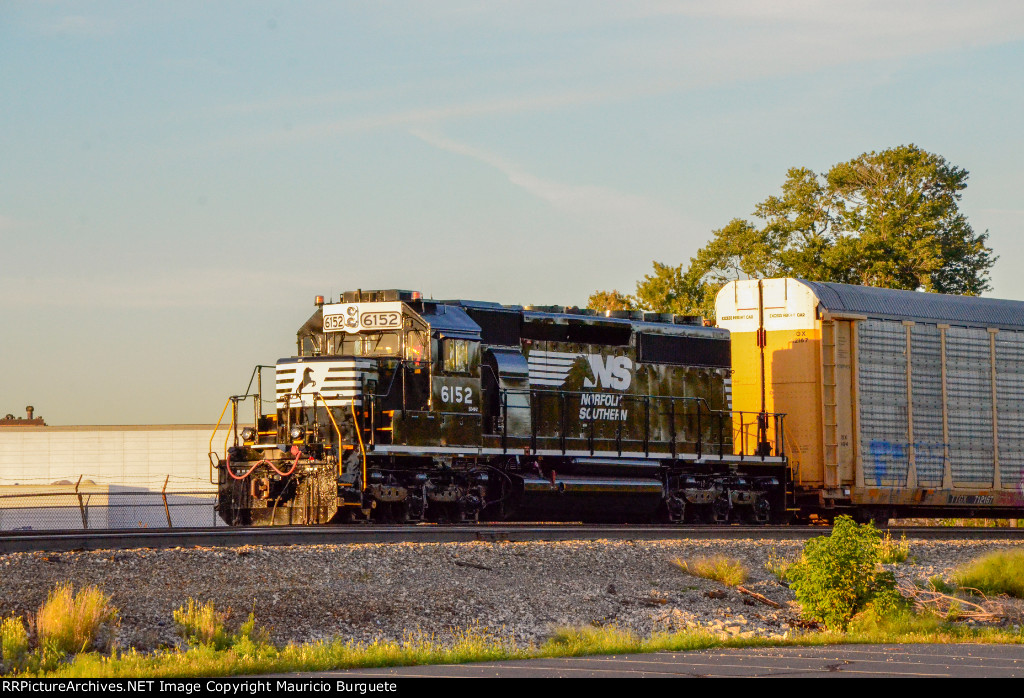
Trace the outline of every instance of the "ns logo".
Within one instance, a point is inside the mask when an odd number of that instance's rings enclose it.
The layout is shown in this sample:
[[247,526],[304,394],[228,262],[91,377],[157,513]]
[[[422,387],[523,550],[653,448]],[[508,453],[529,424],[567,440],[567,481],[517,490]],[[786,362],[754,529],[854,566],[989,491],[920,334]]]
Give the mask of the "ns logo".
[[583,384],[585,388],[593,388],[597,387],[621,390],[626,390],[631,386],[633,363],[627,356],[614,356],[604,357],[598,354],[584,355],[589,364],[594,380],[588,377],[584,378]]

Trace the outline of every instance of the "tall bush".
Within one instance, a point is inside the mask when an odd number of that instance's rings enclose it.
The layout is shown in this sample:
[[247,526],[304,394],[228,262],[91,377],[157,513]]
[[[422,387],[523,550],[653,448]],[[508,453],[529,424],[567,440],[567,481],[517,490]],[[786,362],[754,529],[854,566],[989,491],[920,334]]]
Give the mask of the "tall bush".
[[895,577],[880,568],[881,536],[872,524],[858,525],[849,516],[841,516],[836,519],[831,535],[811,539],[805,545],[801,559],[786,572],[806,616],[822,622],[828,629],[845,631],[854,615],[863,609],[876,598],[885,599],[889,606],[895,597]]

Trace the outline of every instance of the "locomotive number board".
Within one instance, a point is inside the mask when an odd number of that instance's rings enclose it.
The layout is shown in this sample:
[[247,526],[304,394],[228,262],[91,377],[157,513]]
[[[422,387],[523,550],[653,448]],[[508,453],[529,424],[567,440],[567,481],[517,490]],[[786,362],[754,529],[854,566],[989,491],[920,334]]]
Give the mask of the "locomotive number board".
[[353,333],[364,331],[397,330],[402,327],[402,302],[381,302],[374,303],[329,304],[323,306],[323,332],[339,332],[343,331]]

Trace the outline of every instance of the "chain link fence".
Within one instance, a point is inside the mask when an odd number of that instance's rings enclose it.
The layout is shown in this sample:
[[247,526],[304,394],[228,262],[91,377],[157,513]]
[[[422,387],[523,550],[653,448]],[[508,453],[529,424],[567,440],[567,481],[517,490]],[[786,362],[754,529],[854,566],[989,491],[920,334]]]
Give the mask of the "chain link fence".
[[214,510],[216,494],[212,489],[194,489],[156,490],[138,487],[78,483],[74,485],[42,485],[0,486],[0,531],[71,530],[89,530],[143,528],[182,528],[220,526],[224,525]]

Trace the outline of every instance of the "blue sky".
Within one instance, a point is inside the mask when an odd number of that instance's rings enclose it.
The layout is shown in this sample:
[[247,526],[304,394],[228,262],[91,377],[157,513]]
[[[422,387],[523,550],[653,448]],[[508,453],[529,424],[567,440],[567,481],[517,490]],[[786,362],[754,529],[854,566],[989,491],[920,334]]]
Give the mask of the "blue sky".
[[991,296],[1024,299],[1024,140],[1019,123],[1024,104],[1024,5],[1013,2],[444,2],[174,2],[8,2],[0,4],[0,246],[4,260],[0,284],[0,414],[31,404],[52,424],[214,421],[227,394],[243,390],[251,367],[291,353],[295,330],[313,310],[313,296],[354,288],[412,288],[432,295],[525,303],[581,304],[598,287],[631,291],[653,261],[683,263],[721,226],[777,191],[789,166],[821,170],[865,152],[912,142],[971,172],[961,208],[998,254]]

